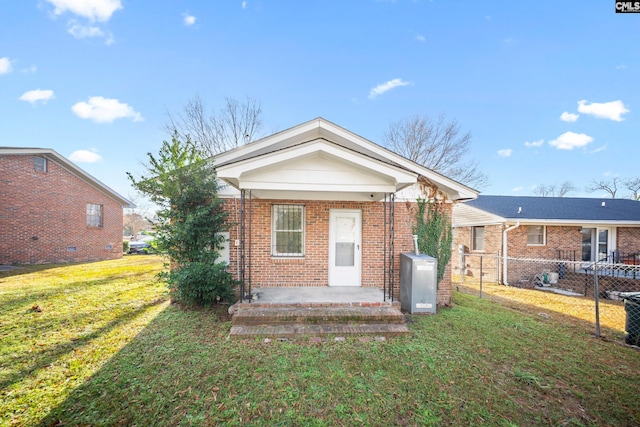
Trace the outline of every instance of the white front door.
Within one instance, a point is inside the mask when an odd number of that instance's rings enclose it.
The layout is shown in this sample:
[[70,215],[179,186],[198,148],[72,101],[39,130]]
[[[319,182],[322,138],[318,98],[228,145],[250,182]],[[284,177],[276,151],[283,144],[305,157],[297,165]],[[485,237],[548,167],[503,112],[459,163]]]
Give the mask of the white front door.
[[330,210],[329,233],[329,286],[361,286],[361,210],[342,210],[334,209]]

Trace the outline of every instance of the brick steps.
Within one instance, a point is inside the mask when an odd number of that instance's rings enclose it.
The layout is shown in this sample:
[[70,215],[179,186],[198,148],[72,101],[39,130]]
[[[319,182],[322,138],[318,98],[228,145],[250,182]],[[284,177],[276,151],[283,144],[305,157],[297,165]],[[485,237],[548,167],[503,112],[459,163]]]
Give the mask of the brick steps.
[[330,336],[363,335],[390,336],[405,335],[411,333],[404,322],[404,316],[397,305],[375,306],[354,304],[325,306],[321,305],[304,306],[296,305],[288,306],[280,304],[278,306],[251,304],[243,304],[235,310],[232,319],[232,326],[229,337],[233,339],[254,338],[289,338],[299,336]]
[[369,308],[357,307],[302,307],[280,308],[264,308],[241,308],[233,315],[233,325],[255,325],[304,324],[339,324],[362,323],[387,323],[404,324],[404,315],[395,307],[373,307]]
[[394,336],[407,335],[411,333],[405,324],[326,324],[322,325],[302,324],[284,324],[280,325],[262,325],[244,326],[242,325],[232,326],[229,338],[236,339],[261,338],[288,338],[304,336],[316,336],[318,337],[327,336],[373,335],[389,337]]

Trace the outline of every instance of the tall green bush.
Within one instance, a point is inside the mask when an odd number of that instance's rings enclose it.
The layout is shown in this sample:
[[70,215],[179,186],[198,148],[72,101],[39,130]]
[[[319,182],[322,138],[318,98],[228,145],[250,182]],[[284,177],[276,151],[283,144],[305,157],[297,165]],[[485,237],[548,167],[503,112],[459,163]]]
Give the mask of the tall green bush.
[[232,290],[235,283],[231,276],[226,270],[226,264],[219,259],[220,253],[224,243],[224,238],[220,233],[228,230],[225,213],[218,195],[218,187],[215,166],[209,161],[203,159],[195,146],[189,139],[181,141],[176,133],[170,142],[164,141],[157,157],[149,152],[148,176],[144,176],[137,180],[129,172],[128,176],[136,189],[147,196],[161,208],[157,213],[158,222],[155,235],[155,247],[159,253],[167,256],[169,269],[161,274],[169,285],[173,298],[182,302],[200,305],[209,305],[218,301],[230,301],[233,294]]
[[417,199],[417,209],[415,217],[415,224],[412,232],[418,236],[418,247],[421,252],[437,259],[437,281],[439,285],[444,275],[446,267],[451,257],[452,230],[450,221],[444,207],[443,203],[435,201],[429,201],[425,199]]

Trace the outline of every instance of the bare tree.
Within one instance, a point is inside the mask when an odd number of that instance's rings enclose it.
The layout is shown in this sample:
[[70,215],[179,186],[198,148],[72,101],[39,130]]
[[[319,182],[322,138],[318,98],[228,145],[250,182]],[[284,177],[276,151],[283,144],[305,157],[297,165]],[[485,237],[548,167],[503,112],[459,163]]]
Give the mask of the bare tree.
[[570,192],[575,191],[576,187],[570,182],[568,181],[563,182],[558,190],[557,197],[563,197]]
[[133,211],[132,213],[125,213],[123,217],[124,235],[131,235],[135,239],[137,239],[139,233],[150,229],[151,225],[150,221],[142,215]]
[[533,193],[538,196],[545,197],[553,197],[555,192],[555,185],[539,184],[541,185],[537,185],[533,190]]
[[207,107],[204,101],[197,95],[187,102],[181,113],[175,114],[168,112],[168,121],[164,127],[169,135],[173,135],[176,130],[181,138],[186,141],[187,135],[205,155],[211,156],[245,144],[255,139],[260,134],[262,127],[261,115],[262,111],[260,102],[248,97],[242,102],[232,98],[225,98],[225,106],[217,112],[213,110],[210,115],[207,111]]
[[620,183],[618,178],[615,177],[611,180],[598,180],[600,181],[592,180],[591,183],[586,187],[586,191],[593,192],[601,190],[606,192],[614,199],[616,198],[616,194],[618,190],[618,186]]
[[570,181],[566,181],[558,187],[552,184],[551,185],[543,184],[537,186],[533,191],[534,194],[543,197],[564,197],[568,193],[575,190],[575,188]]
[[149,218],[155,214],[155,210],[153,204],[147,199],[138,193],[135,194],[129,193],[127,197],[134,203],[135,207],[133,208],[125,208],[123,216],[124,235],[133,235],[136,239],[139,232],[149,230],[152,225],[152,220]]
[[624,180],[623,183],[626,189],[627,189],[632,192],[631,193],[631,198],[636,201],[640,200],[640,177],[635,177],[633,178],[629,178]]
[[471,133],[461,133],[460,127],[455,119],[447,121],[445,115],[441,115],[435,120],[428,115],[422,116],[417,115],[392,123],[384,135],[384,142],[387,147],[399,154],[434,171],[465,184],[476,188],[480,188],[487,185],[488,181],[487,175],[480,171],[476,161],[465,161],[465,157],[469,154],[471,140]]

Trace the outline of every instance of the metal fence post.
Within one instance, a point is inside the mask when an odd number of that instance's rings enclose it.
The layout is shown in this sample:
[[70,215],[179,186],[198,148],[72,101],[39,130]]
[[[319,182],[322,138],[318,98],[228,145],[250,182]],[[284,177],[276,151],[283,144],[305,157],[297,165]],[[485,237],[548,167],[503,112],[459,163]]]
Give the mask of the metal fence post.
[[480,278],[480,298],[482,298],[482,292],[483,278],[483,257],[481,254],[480,259],[480,274],[479,272]]
[[600,337],[600,332],[599,305],[599,295],[598,272],[598,262],[596,261],[594,265],[594,288],[595,310],[595,319],[596,329],[595,333],[596,337]]

